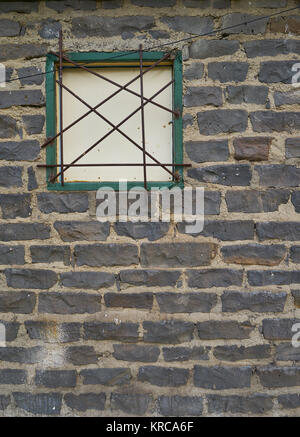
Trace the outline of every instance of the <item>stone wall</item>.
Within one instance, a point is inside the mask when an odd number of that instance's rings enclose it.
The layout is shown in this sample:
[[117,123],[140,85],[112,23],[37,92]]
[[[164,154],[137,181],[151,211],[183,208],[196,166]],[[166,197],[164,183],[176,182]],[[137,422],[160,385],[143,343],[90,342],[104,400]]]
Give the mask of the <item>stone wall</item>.
[[[222,415],[292,416],[300,414],[300,350],[291,346],[292,325],[300,319],[300,170],[298,166],[300,155],[300,92],[291,86],[292,66],[300,60],[300,15],[294,11],[174,45],[172,41],[230,26],[297,6],[299,2],[291,0],[124,0],[58,1],[0,1],[0,60],[6,67],[8,85],[0,90],[0,241],[0,321],[6,325],[7,343],[0,350],[0,416],[50,415],[73,416],[104,416],[139,415],[145,416]],[[99,223],[95,216],[95,192],[48,192],[45,171],[36,167],[45,161],[45,149],[39,148],[45,139],[45,76],[37,74],[45,69],[45,54],[58,46],[57,33],[62,27],[67,51],[115,51],[136,49],[142,41],[145,48],[168,42],[164,49],[182,49],[184,61],[184,161],[193,165],[185,173],[186,186],[205,186],[205,227],[199,235],[189,235],[181,223]]]

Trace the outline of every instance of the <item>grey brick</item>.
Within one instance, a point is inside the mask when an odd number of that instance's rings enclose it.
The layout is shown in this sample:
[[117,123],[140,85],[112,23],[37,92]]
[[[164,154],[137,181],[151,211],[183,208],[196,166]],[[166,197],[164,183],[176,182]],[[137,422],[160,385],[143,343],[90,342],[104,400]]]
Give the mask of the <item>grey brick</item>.
[[33,340],[41,340],[46,343],[64,343],[75,342],[80,339],[80,330],[81,324],[76,322],[72,323],[63,323],[59,324],[55,322],[48,322],[42,321],[30,320],[24,322],[25,328],[30,339]]
[[28,240],[39,239],[44,240],[50,238],[50,226],[40,223],[9,223],[5,224],[0,224],[0,241],[24,240]]
[[98,384],[111,386],[128,384],[132,378],[130,368],[98,368],[96,369],[85,369],[80,372],[80,375],[83,379],[83,385],[96,385]]
[[205,111],[197,113],[197,117],[199,129],[202,135],[215,135],[221,133],[225,133],[242,132],[246,130],[248,122],[248,115],[246,111],[242,110],[219,109],[217,110],[213,110]]
[[30,246],[30,252],[32,260],[32,263],[44,263],[63,262],[65,266],[70,264],[70,246],[52,246],[46,245],[48,246]]
[[151,266],[158,267],[174,267],[187,266],[191,267],[196,266],[210,265],[211,261],[214,257],[216,253],[216,245],[209,243],[161,243],[157,244],[149,243],[142,243],[141,248],[140,261],[142,266],[147,267]]
[[123,0],[102,0],[102,8],[105,9],[114,9],[119,8],[123,6]]
[[131,3],[138,6],[143,7],[150,7],[155,8],[170,7],[175,6],[176,2],[176,0],[162,0],[164,1],[156,0],[131,0]]
[[97,364],[98,362],[99,354],[96,353],[94,347],[90,346],[71,346],[66,349],[66,355],[65,355],[68,362],[76,366],[92,364]]
[[14,21],[7,19],[0,19],[0,37],[12,37],[21,35],[21,26],[19,22]]
[[201,270],[187,270],[188,286],[192,288],[201,288],[222,287],[226,287],[235,285],[237,286],[242,285],[243,270],[219,269],[205,269]]
[[[0,47],[0,62],[6,61],[8,60],[22,58],[29,59],[41,57],[47,55],[48,46],[45,44],[2,44]],[[12,94],[12,98],[8,100],[8,95],[9,91],[6,91],[5,98],[2,96],[3,91],[1,91],[0,98],[0,102],[4,99],[8,103],[14,105],[19,101],[24,102],[24,96],[30,96],[30,100],[32,100],[32,104],[39,106],[44,102],[43,98],[39,90],[33,90],[36,92],[32,93],[33,89],[28,95],[28,91],[14,91]],[[3,2],[0,2],[1,6]]]
[[204,69],[204,64],[200,62],[196,62],[194,63],[193,63],[189,66],[185,68],[184,73],[184,78],[187,80],[197,80],[202,78],[203,77]]
[[32,213],[31,204],[31,194],[0,194],[0,203],[2,214],[2,219],[7,219],[21,217],[23,218],[30,217]]
[[[259,82],[270,83],[281,83],[290,84],[292,79],[292,68],[295,62],[293,61],[265,61],[260,63],[260,71],[258,76]],[[271,53],[268,54],[271,56]]]
[[72,409],[80,412],[84,412],[90,410],[103,411],[105,407],[106,396],[105,393],[84,393],[79,395],[72,393],[68,393],[64,395],[64,400],[67,406]]
[[[16,406],[30,413],[36,414],[47,415],[59,415],[61,410],[62,400],[62,395],[58,393],[42,393],[36,394],[16,392],[13,395]],[[23,1],[18,3],[24,3]]]
[[166,39],[170,38],[170,34],[169,33],[165,31],[155,30],[149,30],[149,34],[152,35],[150,36],[156,40]]
[[128,32],[133,33],[146,31],[155,26],[154,18],[150,16],[129,16],[115,17],[87,16],[82,17],[76,17],[72,19],[72,32],[74,36],[78,38],[91,37],[110,37]]
[[[9,322],[2,320],[0,320],[0,323],[4,325],[5,327],[5,341],[7,342],[11,342],[15,340],[17,338],[20,326],[20,323],[16,322]],[[0,298],[1,300],[1,296]]]
[[21,265],[25,264],[24,256],[25,252],[24,250],[24,246],[16,246],[0,245],[0,264],[4,264],[2,265],[8,264],[12,265],[14,264]]
[[275,92],[274,94],[274,98],[275,106],[280,107],[278,106],[289,105],[296,105],[300,104],[300,91],[298,90],[292,90],[294,91],[284,92]]
[[[25,86],[26,85],[40,85],[44,82],[45,76],[44,72],[39,68],[35,67],[23,67],[18,69],[17,70],[18,78],[19,78],[21,85]],[[40,117],[38,116],[26,116],[29,117]]]
[[195,397],[179,396],[160,396],[158,399],[158,404],[159,410],[162,415],[170,417],[171,416],[179,417],[186,416],[193,417],[197,416],[201,416],[203,411],[203,399],[200,397]]
[[[262,20],[263,16],[259,16],[235,12],[224,16],[222,19],[222,27],[224,28],[233,27],[222,31],[223,35],[226,35],[243,33],[247,35],[262,34],[266,32],[266,28],[268,23],[268,18]],[[244,23],[240,26],[239,25],[240,23]],[[248,23],[250,24],[243,24]]]
[[36,301],[36,297],[34,293],[22,291],[18,292],[12,291],[0,291],[0,313],[7,313],[9,312],[19,314],[28,314],[32,312],[35,306]]
[[136,245],[130,244],[95,244],[93,245],[76,245],[74,249],[74,255],[77,266],[87,265],[92,267],[99,266],[128,266],[138,264],[139,260],[138,255],[138,249]]
[[27,373],[25,370],[19,369],[0,369],[0,384],[6,384],[15,385],[26,384],[27,382]]
[[285,142],[285,157],[286,159],[293,158],[299,158],[300,156],[300,137],[295,137],[293,138],[287,138]]
[[256,371],[259,377],[261,384],[265,387],[270,389],[271,388],[289,387],[296,386],[300,385],[300,366],[288,367],[281,367],[269,366],[267,367],[257,368]]
[[114,344],[113,346],[114,350],[113,355],[115,359],[124,361],[137,362],[157,362],[160,352],[159,348],[155,346],[140,346],[128,344]]
[[66,314],[82,314],[86,313],[91,314],[101,311],[101,296],[96,294],[78,293],[59,292],[61,293],[52,292],[48,293],[44,292],[39,297],[39,302],[38,311],[41,313]]
[[212,320],[208,321],[202,322],[197,323],[197,327],[199,338],[203,340],[207,340],[222,339],[226,340],[231,339],[245,339],[249,337],[254,328],[249,322],[240,322],[227,320],[225,321],[217,321]]
[[222,89],[218,87],[188,87],[185,94],[184,99],[184,107],[195,107],[200,106],[211,105],[217,107],[222,106],[223,102]]
[[233,164],[229,165],[218,165],[203,167],[193,168],[188,170],[188,176],[201,182],[210,183],[228,186],[246,186],[250,185],[252,175],[250,166],[247,164],[242,164],[238,165]]
[[271,221],[267,222],[256,223],[256,230],[259,240],[276,239],[287,241],[295,241],[300,240],[300,224],[297,222],[274,222]]
[[16,120],[9,116],[5,115],[0,115],[0,138],[10,138],[15,137],[18,133],[17,125]]
[[[213,220],[204,222],[204,228],[202,232],[197,234],[190,234],[193,235],[202,235],[206,237],[213,237],[225,241],[248,240],[252,240],[254,237],[254,222],[252,221],[241,220],[231,221],[214,221]],[[185,233],[185,223],[178,223],[177,226],[179,233]]]
[[294,131],[300,129],[300,114],[296,112],[285,112],[263,111],[257,111],[250,114],[250,118],[254,132],[282,132],[286,131],[290,133]]
[[[24,90],[4,91],[0,91],[0,109],[5,109],[14,106],[35,106],[39,107],[45,105],[45,100],[41,90],[35,90]],[[0,61],[2,60],[0,54]],[[1,50],[1,45],[0,48]]]
[[140,415],[144,415],[148,408],[151,401],[151,395],[145,393],[141,394],[133,393],[111,393],[111,406],[112,410],[119,410],[125,413],[129,414]]
[[55,272],[48,270],[21,269],[6,269],[4,272],[7,282],[7,286],[15,288],[24,288],[43,289],[47,289],[52,287],[57,281],[57,275]]
[[85,322],[84,325],[84,340],[108,340],[128,342],[136,342],[138,339],[138,324],[132,323],[125,323],[123,322],[117,325],[117,324],[109,322]]
[[274,285],[288,285],[293,283],[300,284],[300,272],[296,271],[276,271],[272,270],[266,271],[250,271],[250,269],[247,273],[248,283],[253,286]]
[[181,386],[186,384],[189,377],[189,370],[180,368],[170,368],[154,366],[144,366],[139,368],[138,381],[150,383],[152,385],[163,387],[176,387]]
[[225,196],[228,212],[241,212],[250,213],[271,212],[278,211],[279,206],[288,202],[290,196],[290,192],[286,190],[281,190],[279,189],[262,191],[252,190],[236,191],[227,191]]
[[91,241],[105,241],[109,234],[110,229],[110,225],[108,222],[102,223],[95,221],[66,221],[58,222],[58,221],[54,223],[54,227],[59,234],[60,238],[64,241],[69,242],[84,240]]
[[292,409],[300,407],[300,394],[296,393],[294,394],[290,393],[288,394],[283,394],[279,396],[278,397],[278,401],[280,405],[284,408],[288,409]]
[[160,222],[156,223],[146,222],[147,223],[139,222],[135,223],[131,222],[116,222],[114,225],[114,229],[118,235],[123,236],[129,237],[135,240],[138,239],[146,238],[151,241],[154,241],[159,239],[166,235],[169,229],[169,223]]
[[183,129],[184,129],[188,127],[188,126],[192,126],[194,122],[194,119],[192,115],[190,114],[186,114],[182,117]]
[[295,306],[298,308],[300,307],[300,290],[292,290],[292,295],[294,299]]
[[247,310],[260,313],[264,312],[283,312],[287,296],[287,294],[283,292],[279,293],[276,293],[265,291],[239,292],[233,291],[224,291],[224,292],[221,298],[222,300],[222,312],[233,312]]
[[1,1],[0,6],[0,11],[5,13],[8,12],[28,13],[37,11],[38,9],[38,1]]
[[66,387],[76,387],[76,379],[77,375],[75,370],[47,370],[37,369],[35,375],[35,382],[37,386],[42,386],[51,388]]
[[114,285],[115,281],[114,275],[110,273],[102,272],[67,272],[60,274],[61,285],[65,287],[83,288],[86,289],[90,288],[98,290],[97,289]]
[[12,166],[4,166],[0,168],[0,187],[8,188],[15,187],[21,187],[22,185],[22,167]]
[[95,10],[96,8],[96,0],[53,0],[48,0],[50,1],[46,1],[46,6],[51,9],[55,10],[56,12],[60,13],[64,11],[68,8],[71,8],[77,10]]
[[272,164],[268,165],[256,165],[255,168],[259,176],[259,181],[260,185],[270,187],[292,187],[300,185],[300,170],[295,166],[280,164]]
[[39,156],[40,150],[40,146],[38,141],[34,140],[27,140],[19,142],[13,141],[1,142],[0,153],[0,159],[10,161],[33,161]]
[[279,33],[299,35],[299,16],[295,15],[289,15],[284,17],[280,16],[276,18],[271,19],[270,24],[270,32],[275,33]]
[[249,67],[249,64],[245,62],[212,62],[208,64],[208,77],[213,80],[217,80],[222,83],[229,82],[241,82],[246,80],[247,75]]
[[[286,39],[272,39],[270,40],[264,39],[248,41],[244,42],[244,47],[247,57],[250,58],[265,56],[269,56],[286,55],[290,53],[299,53],[299,48],[298,41],[294,40]],[[289,77],[291,74],[291,69],[288,75],[285,77]],[[284,61],[285,62],[289,63],[289,61]],[[277,62],[275,61],[269,61],[272,62]],[[283,66],[283,61],[281,65]]]
[[62,213],[81,212],[86,212],[88,209],[88,197],[87,193],[65,193],[61,194],[51,193],[39,193],[37,196],[38,203],[38,207],[42,213],[48,214],[54,212]]
[[221,253],[224,260],[227,263],[244,264],[249,265],[253,264],[260,265],[266,265],[270,266],[277,265],[282,261],[286,254],[287,250],[285,246],[281,245],[261,245],[253,243],[254,244],[241,245],[229,246],[225,246],[221,248]]
[[4,410],[9,406],[10,402],[10,396],[0,395],[0,411],[3,411]]
[[186,151],[189,158],[193,161],[198,163],[207,162],[227,161],[229,157],[228,140],[209,140],[207,141],[188,141],[185,145]]
[[264,105],[267,103],[268,93],[268,87],[262,86],[242,85],[244,86],[230,86],[226,87],[226,99],[229,103],[234,104],[243,104],[241,103]]
[[36,346],[31,348],[17,347],[8,347],[0,348],[0,361],[4,361],[17,363],[28,364],[36,364],[42,361],[46,357],[46,353],[44,349],[40,346]]
[[189,341],[193,338],[194,324],[190,322],[186,322],[178,320],[165,320],[157,322],[145,321],[143,322],[144,334],[144,341],[147,342],[169,344],[174,344]]
[[251,376],[252,370],[250,366],[240,367],[229,367],[215,366],[207,367],[195,365],[194,368],[194,386],[199,387],[215,390],[220,390],[238,388],[245,388],[250,387],[251,381]]
[[27,172],[28,176],[28,190],[30,191],[34,190],[39,187],[38,186],[34,170],[33,171],[33,167],[29,167]]
[[38,32],[40,37],[44,38],[45,39],[54,39],[59,37],[59,32],[61,31],[62,27],[60,22],[50,18],[41,21]]
[[161,22],[167,24],[169,28],[177,32],[181,32],[193,34],[201,34],[205,33],[212,32],[214,28],[214,22],[212,17],[187,16],[165,16],[160,19]]
[[114,293],[105,293],[104,298],[106,307],[111,308],[117,307],[126,308],[147,309],[151,309],[153,305],[153,297],[152,293],[135,293],[129,294],[127,293],[123,294],[112,292]]
[[44,115],[23,115],[22,118],[25,128],[26,132],[30,135],[39,134],[42,132],[44,125],[45,119]]
[[271,349],[270,345],[266,344],[259,344],[261,345],[247,346],[249,347],[233,345],[216,346],[213,353],[216,359],[226,361],[230,361],[232,362],[246,360],[254,360],[270,358],[271,354]]
[[292,326],[297,323],[300,323],[300,319],[294,319],[280,318],[282,319],[276,318],[278,319],[264,319],[262,323],[262,332],[265,339],[270,340],[291,340],[294,334],[292,330]]
[[239,50],[239,42],[232,40],[209,40],[199,39],[191,44],[190,51],[190,57],[197,59],[205,59],[211,57],[221,57],[234,54]]
[[297,192],[293,192],[291,197],[291,201],[294,206],[296,214],[300,212],[300,191],[295,191]]
[[280,343],[280,344],[276,346],[276,360],[279,361],[300,361],[300,352],[299,348],[295,348],[291,343]]
[[175,286],[178,279],[179,279],[180,273],[179,271],[152,270],[122,270],[119,275],[121,284],[126,284],[136,286],[145,286],[149,287],[156,286],[164,287],[165,286]]
[[210,347],[205,347],[201,346],[199,347],[188,348],[186,347],[174,347],[170,348],[164,347],[163,352],[164,360],[168,362],[173,362],[171,361],[180,362],[190,360],[209,360],[208,354],[210,350]]
[[251,394],[247,396],[229,395],[230,396],[209,395],[207,396],[208,402],[208,413],[218,413],[223,415],[227,413],[237,413],[247,415],[250,413],[258,415],[263,415],[268,411],[272,410],[273,406],[273,400],[272,396],[264,395],[266,394]]
[[216,305],[217,299],[216,295],[211,293],[177,293],[171,292],[169,293],[157,293],[156,297],[161,312],[166,313],[191,313],[202,312],[206,313],[211,311],[214,306]]

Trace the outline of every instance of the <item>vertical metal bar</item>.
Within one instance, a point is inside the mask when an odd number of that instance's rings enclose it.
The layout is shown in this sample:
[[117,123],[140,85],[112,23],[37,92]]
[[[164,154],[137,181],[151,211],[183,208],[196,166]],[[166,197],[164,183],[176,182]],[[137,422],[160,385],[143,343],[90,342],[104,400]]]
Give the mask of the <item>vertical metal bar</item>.
[[61,133],[60,138],[60,160],[61,180],[61,185],[64,186],[64,174],[63,153],[63,99],[62,77],[63,63],[63,37],[62,30],[60,30],[59,35],[59,111],[60,109],[59,123],[60,127],[59,128]]
[[143,160],[144,180],[144,187],[147,191],[147,184],[146,163],[146,156],[145,152],[146,148],[145,139],[145,132],[144,111],[144,106],[143,85],[143,47],[141,44],[139,47],[140,67],[140,85],[141,105],[141,113],[142,133],[142,138],[143,156]]

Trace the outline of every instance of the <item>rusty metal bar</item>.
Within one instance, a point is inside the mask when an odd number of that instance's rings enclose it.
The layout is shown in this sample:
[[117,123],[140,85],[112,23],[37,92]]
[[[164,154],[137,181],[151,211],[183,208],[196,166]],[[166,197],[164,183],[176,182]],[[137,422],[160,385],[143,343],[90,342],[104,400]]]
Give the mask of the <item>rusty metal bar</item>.
[[[76,124],[94,111],[90,110],[77,119],[65,128],[64,128],[62,132],[59,132],[55,135],[47,140],[41,147],[45,147],[51,143],[59,136],[63,133],[65,132]],[[106,98],[94,107],[93,108],[93,109],[97,109],[104,104],[113,97],[118,94],[122,91],[124,87],[128,86],[135,81],[141,76],[139,75],[138,75],[112,94]],[[166,54],[164,57],[157,61],[146,69],[143,73],[144,74],[149,71],[156,67],[159,63],[163,62],[166,58],[170,56],[170,54]]]
[[[65,166],[72,167],[93,167],[100,166],[98,167],[105,166],[142,166],[145,164],[141,163],[104,163],[96,164],[98,163],[95,163],[91,164],[64,164]],[[37,167],[44,168],[51,168],[60,167],[60,164],[38,164]],[[154,163],[146,163],[146,166],[172,166],[175,164],[173,163],[162,163],[164,164],[158,163],[160,164]],[[191,164],[176,164],[176,166],[186,167],[190,167],[193,165]]]
[[[112,127],[123,136],[129,141],[137,147],[140,148],[139,144],[137,143],[132,139],[125,133],[114,125],[113,123],[100,113],[96,110],[94,109],[86,102],[78,96],[71,90],[66,86],[62,84],[62,87],[82,103],[85,105],[89,108],[93,109],[94,114],[95,113]],[[153,159],[155,158],[148,152],[149,157]],[[145,104],[142,100],[142,105],[144,106]],[[143,152],[144,154],[144,150],[142,148]]]
[[[130,114],[124,119],[116,126],[113,129],[107,133],[95,143],[91,146],[83,153],[72,162],[71,164],[75,163],[84,156],[117,129],[141,109],[141,107],[138,107],[137,109]],[[156,97],[162,92],[169,86],[174,83],[174,80],[171,80],[171,81],[158,91],[152,96],[151,95],[150,100],[154,99]],[[148,153],[150,152],[145,151],[146,155],[148,156],[157,163],[161,165],[159,161],[155,158]],[[176,175],[171,171],[164,166],[162,166],[164,169],[176,179]],[[53,182],[59,175],[60,177],[60,172],[50,179],[50,182]],[[143,150],[141,146],[137,145],[135,146],[142,150]],[[70,167],[66,166],[64,170],[64,171],[68,169]],[[146,101],[145,105],[148,103]]]
[[140,69],[140,86],[141,108],[141,114],[142,136],[143,158],[143,166],[144,184],[144,188],[147,189],[147,180],[146,161],[146,156],[145,152],[146,148],[145,139],[145,129],[144,108],[144,99],[143,78],[143,54],[142,43],[139,47]]
[[[59,33],[59,112],[60,110],[59,118],[60,130],[62,133],[63,127],[63,96],[62,81],[63,59],[63,37],[62,30],[60,30]],[[61,173],[61,183],[63,187],[64,185],[64,172],[63,167],[64,169],[63,158],[63,134],[61,134],[60,137],[60,161],[61,167],[60,165]]]
[[[104,76],[81,64],[71,60],[65,55],[64,54],[63,59],[66,61],[77,67],[82,69],[116,86],[140,98],[140,94],[132,90],[127,88],[129,86],[127,85],[123,86],[112,80]],[[170,109],[156,102],[151,102],[151,103],[160,108],[172,113],[173,115],[178,116],[177,112]],[[58,56],[58,54],[52,51],[49,52],[53,54],[53,55]],[[144,98],[146,101],[148,100],[145,96]],[[168,52],[167,56],[169,57],[170,55]],[[160,60],[161,64],[162,60]]]

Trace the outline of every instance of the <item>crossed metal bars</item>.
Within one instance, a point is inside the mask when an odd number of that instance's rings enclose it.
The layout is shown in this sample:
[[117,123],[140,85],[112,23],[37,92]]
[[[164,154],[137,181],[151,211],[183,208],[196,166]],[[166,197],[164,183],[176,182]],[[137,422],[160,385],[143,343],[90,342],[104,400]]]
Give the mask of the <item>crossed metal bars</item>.
[[[54,80],[59,86],[59,106],[60,110],[59,119],[59,127],[60,131],[55,135],[47,140],[41,147],[45,147],[53,142],[56,138],[60,137],[60,164],[42,165],[38,165],[38,167],[60,167],[60,171],[54,176],[50,178],[50,182],[54,182],[61,175],[61,184],[64,185],[64,173],[69,167],[94,166],[143,166],[144,184],[144,188],[147,189],[147,166],[160,166],[172,176],[176,182],[179,180],[178,174],[174,173],[174,164],[166,164],[162,163],[146,150],[145,135],[145,125],[144,108],[148,102],[173,114],[177,118],[180,114],[152,100],[174,83],[174,79],[170,81],[149,98],[144,97],[144,85],[143,76],[145,74],[170,57],[171,53],[168,53],[145,69],[143,69],[143,49],[141,44],[139,47],[139,61],[140,73],[123,86],[114,81],[70,59],[63,52],[63,38],[62,31],[60,31],[59,38],[59,53],[51,52],[59,59],[59,78]],[[69,164],[63,163],[63,133],[71,128],[93,112],[113,128],[76,158]],[[65,85],[62,82],[63,60],[100,78],[120,88],[93,107]],[[116,131],[142,151],[143,155],[143,163],[122,163],[76,164],[79,160],[115,131]],[[116,125],[115,125],[96,109],[124,90],[140,98],[141,105]],[[74,97],[83,104],[90,110],[85,113],[66,127],[63,127],[63,89],[70,93]],[[142,146],[132,139],[124,132],[119,128],[123,124],[139,111],[141,111],[142,139]],[[128,88],[134,82],[140,78],[140,94]],[[155,164],[146,162],[146,155],[153,160]],[[189,164],[175,164],[177,166],[189,166]],[[166,166],[172,166],[173,171],[169,170]]]

